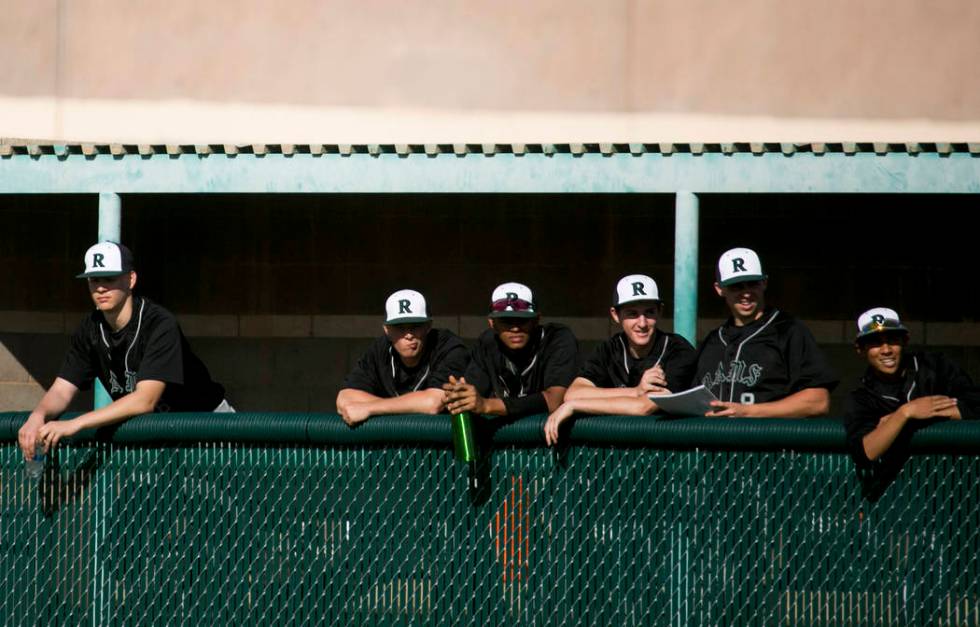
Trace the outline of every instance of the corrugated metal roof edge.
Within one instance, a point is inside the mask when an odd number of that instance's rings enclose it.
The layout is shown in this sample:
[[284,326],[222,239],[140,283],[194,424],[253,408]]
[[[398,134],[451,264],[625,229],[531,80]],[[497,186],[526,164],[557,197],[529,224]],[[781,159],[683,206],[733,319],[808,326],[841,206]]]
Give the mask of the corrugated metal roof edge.
[[0,138],[0,157],[54,155],[58,156],[81,155],[92,157],[99,155],[152,157],[158,155],[173,157],[184,155],[204,156],[250,154],[254,155],[279,154],[287,156],[306,154],[317,156],[328,154],[347,156],[354,154],[368,154],[373,156],[396,154],[400,156],[421,155],[432,157],[445,154],[455,156],[509,154],[520,156],[528,154],[569,154],[576,156],[587,154],[630,154],[636,156],[647,154],[669,155],[679,153],[698,155],[716,153],[725,154],[748,153],[754,154],[779,153],[787,156],[798,153],[824,154],[837,153],[848,155],[871,153],[881,155],[895,153],[907,154],[936,153],[943,155],[961,152],[980,157],[980,143],[964,142],[902,143],[838,142],[816,143],[743,142],[723,143],[528,143],[501,143],[363,144],[178,144],[66,143]]

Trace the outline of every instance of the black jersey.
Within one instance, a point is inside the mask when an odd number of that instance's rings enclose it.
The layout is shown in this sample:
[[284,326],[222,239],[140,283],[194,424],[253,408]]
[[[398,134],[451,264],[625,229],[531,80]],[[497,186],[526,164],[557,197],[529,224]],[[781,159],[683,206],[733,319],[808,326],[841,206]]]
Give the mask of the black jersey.
[[663,368],[667,382],[667,388],[673,392],[683,391],[688,388],[696,367],[697,353],[688,341],[680,335],[659,330],[655,332],[650,352],[644,357],[637,359],[631,356],[628,349],[628,341],[624,332],[619,332],[598,346],[579,371],[578,376],[587,379],[600,388],[621,388],[637,386],[645,371],[659,364]]
[[520,398],[541,392],[550,387],[558,386],[565,387],[569,386],[575,375],[577,364],[577,342],[571,330],[563,324],[549,323],[537,327],[531,333],[531,338],[527,346],[516,352],[508,350],[497,338],[493,330],[488,329],[482,333],[471,354],[471,362],[466,371],[466,379],[484,398]]
[[131,320],[121,329],[114,332],[105,321],[103,313],[96,311],[86,317],[71,338],[69,348],[58,376],[83,389],[89,389],[97,376],[112,399],[116,400],[134,391],[139,380],[162,381],[167,385],[154,411],[213,411],[224,399],[224,388],[212,380],[206,366],[192,351],[173,314],[146,298],[134,297]]
[[[943,395],[956,398],[959,411],[963,419],[980,419],[980,389],[962,369],[940,353],[922,353],[909,351],[903,354],[900,369],[902,376],[899,381],[887,382],[880,380],[869,367],[859,384],[849,395],[845,411],[845,425],[850,453],[859,467],[870,464],[863,447],[863,438],[876,428],[881,418],[895,411],[902,405],[917,398],[934,395]],[[932,423],[927,420],[913,420],[907,422],[902,432],[886,453],[886,456],[903,456],[913,431]]]
[[465,372],[469,359],[468,351],[460,339],[449,330],[430,328],[423,343],[423,351],[418,365],[410,368],[404,365],[387,337],[383,336],[375,340],[345,379],[343,387],[364,391],[379,397],[390,398],[415,391],[433,388],[441,389],[443,384],[447,383],[451,374],[458,377]]
[[775,401],[807,388],[825,388],[832,391],[839,380],[805,325],[790,315],[774,309],[748,325],[737,327],[731,318],[702,341],[699,351],[694,385],[704,384],[719,400],[749,404]]

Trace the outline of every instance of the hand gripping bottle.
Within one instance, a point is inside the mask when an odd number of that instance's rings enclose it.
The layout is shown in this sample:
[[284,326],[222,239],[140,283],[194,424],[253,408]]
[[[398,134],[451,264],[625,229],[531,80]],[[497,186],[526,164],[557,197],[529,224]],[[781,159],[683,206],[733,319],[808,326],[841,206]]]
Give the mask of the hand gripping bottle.
[[34,456],[30,459],[25,461],[25,470],[28,477],[33,480],[37,479],[43,474],[45,462],[44,445],[40,440],[36,441]]

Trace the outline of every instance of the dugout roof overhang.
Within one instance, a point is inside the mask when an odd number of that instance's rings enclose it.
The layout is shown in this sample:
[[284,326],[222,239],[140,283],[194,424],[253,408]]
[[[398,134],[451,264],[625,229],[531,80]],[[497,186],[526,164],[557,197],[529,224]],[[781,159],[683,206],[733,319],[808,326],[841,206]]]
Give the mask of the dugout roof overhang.
[[680,191],[702,193],[980,193],[980,143],[734,143],[728,144],[592,143],[570,144],[399,144],[347,145],[328,144],[184,145],[65,144],[6,140],[0,142],[0,193],[372,193],[672,193]]

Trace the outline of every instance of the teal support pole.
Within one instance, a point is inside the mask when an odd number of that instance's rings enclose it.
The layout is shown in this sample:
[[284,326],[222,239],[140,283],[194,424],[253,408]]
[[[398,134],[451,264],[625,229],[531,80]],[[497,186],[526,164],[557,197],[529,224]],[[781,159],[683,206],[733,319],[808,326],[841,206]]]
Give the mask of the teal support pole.
[[675,247],[674,270],[674,331],[696,345],[697,339],[697,298],[699,231],[699,199],[693,192],[678,191],[675,198]]
[[99,193],[99,211],[98,234],[98,241],[112,241],[119,242],[121,234],[121,202],[119,194],[108,192]]
[[[118,193],[104,192],[99,195],[98,241],[112,241],[119,242],[121,233],[121,201]],[[111,397],[97,378],[94,388],[94,404],[95,408],[103,407],[111,403]]]
[[[92,496],[97,508],[94,518],[92,597],[93,606],[92,617],[93,626],[106,624],[109,613],[110,594],[114,584],[104,566],[105,535],[108,517],[109,473],[99,473],[98,479],[94,485]],[[98,240],[121,242],[121,199],[117,193],[107,192],[99,192]],[[110,404],[112,399],[100,381],[96,379],[94,389],[94,407],[99,408]]]

